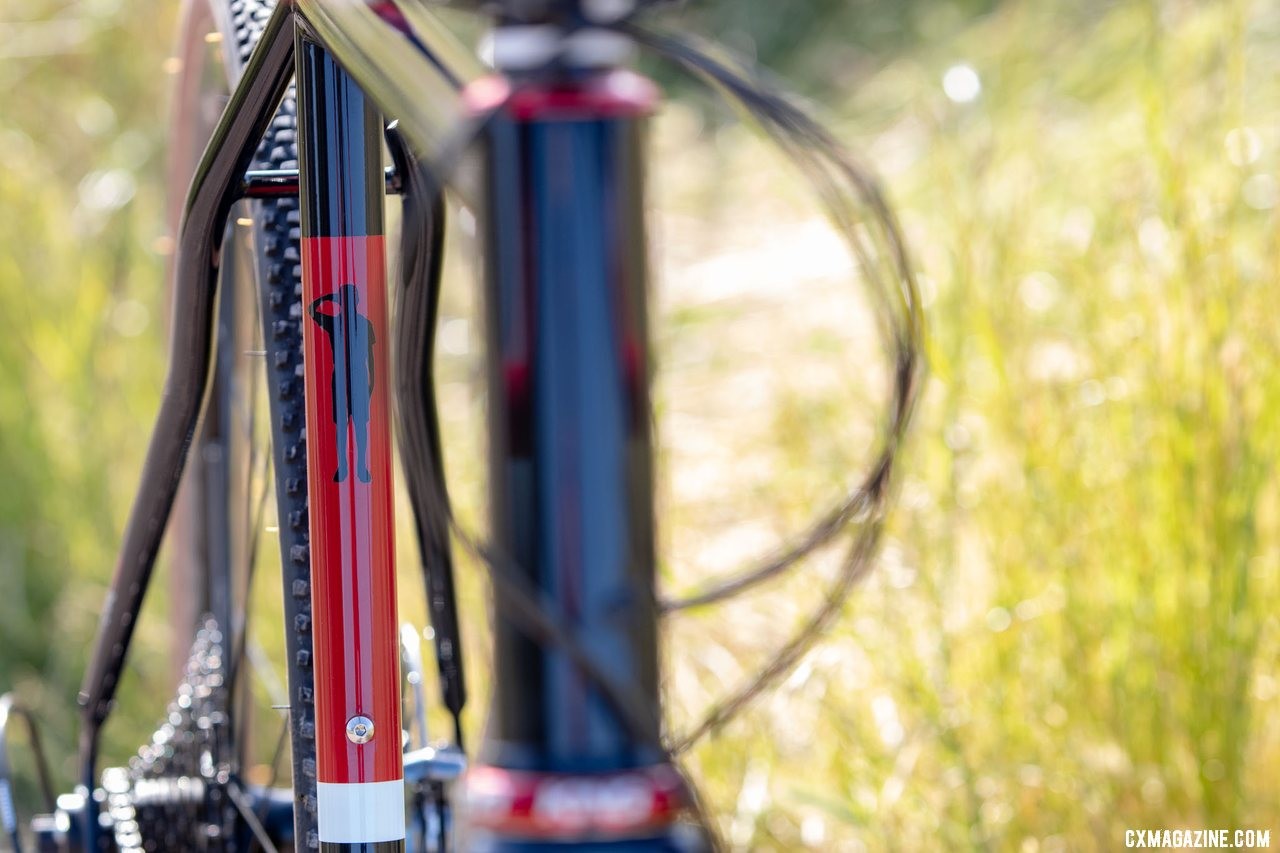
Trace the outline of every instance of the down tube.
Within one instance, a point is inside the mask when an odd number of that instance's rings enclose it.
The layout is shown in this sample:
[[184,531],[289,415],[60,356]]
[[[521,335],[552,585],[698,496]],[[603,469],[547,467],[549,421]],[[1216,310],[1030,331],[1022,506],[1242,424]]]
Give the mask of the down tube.
[[[645,120],[656,104],[657,90],[641,77],[618,70],[545,83],[521,80],[489,126],[487,161],[487,300],[493,537],[526,589],[535,589],[550,618],[571,636],[596,670],[591,677],[561,647],[533,634],[499,605],[495,612],[492,712],[479,757],[467,780],[466,849],[486,853],[570,849],[652,851],[676,849],[670,835],[684,792],[658,741],[659,688],[654,573],[655,565],[642,164]],[[467,96],[478,111],[491,109],[506,82],[489,80],[473,85]],[[600,672],[611,682],[606,696]]]
[[382,120],[378,112],[330,54],[300,29],[297,47],[300,144],[301,224],[308,472],[313,612],[319,840],[323,851],[404,851],[405,837],[398,640],[393,549],[393,464],[390,439],[388,345],[383,208]]

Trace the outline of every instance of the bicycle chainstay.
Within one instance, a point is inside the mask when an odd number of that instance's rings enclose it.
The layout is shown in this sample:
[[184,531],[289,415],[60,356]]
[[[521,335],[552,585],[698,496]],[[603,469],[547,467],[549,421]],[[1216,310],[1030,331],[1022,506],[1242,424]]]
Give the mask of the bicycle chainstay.
[[157,851],[189,849],[193,840],[202,851],[231,851],[236,849],[236,812],[227,788],[232,782],[232,742],[228,709],[230,698],[223,633],[213,618],[205,617],[197,633],[182,678],[165,718],[152,737],[124,767],[107,768],[102,775],[102,788],[106,796],[105,809],[119,851]]

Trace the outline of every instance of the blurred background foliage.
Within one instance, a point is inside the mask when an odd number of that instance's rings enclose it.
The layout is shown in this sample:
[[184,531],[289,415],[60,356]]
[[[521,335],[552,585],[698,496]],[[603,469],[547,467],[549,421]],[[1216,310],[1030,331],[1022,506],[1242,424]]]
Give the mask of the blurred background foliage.
[[[906,462],[900,501],[880,565],[832,634],[775,694],[690,754],[688,763],[734,849],[954,849],[1056,851],[1116,848],[1128,827],[1249,826],[1280,832],[1280,496],[1276,476],[1280,427],[1280,333],[1274,321],[1280,256],[1280,8],[1255,0],[914,2],[723,0],[686,5],[674,23],[720,39],[796,81],[889,184],[915,252],[930,310],[930,380]],[[167,75],[178,3],[0,2],[0,658],[0,682],[39,712],[62,785],[72,780],[77,688],[163,378]],[[873,435],[883,364],[845,258],[787,165],[684,88],[655,126],[654,226],[661,257],[655,329],[661,368],[657,389],[664,584],[674,592],[749,561],[784,541],[855,475]],[[718,693],[749,676],[813,601],[834,560],[822,554],[805,574],[721,610],[674,618],[665,641],[671,727],[683,730]],[[477,336],[472,292],[462,283],[446,294],[440,393],[464,516],[479,518]],[[150,599],[117,719],[108,731],[107,759],[123,761],[149,733],[172,686],[165,577]],[[475,619],[472,667],[483,694],[483,589],[472,572],[463,599]],[[406,616],[422,614],[407,533],[401,537]]]

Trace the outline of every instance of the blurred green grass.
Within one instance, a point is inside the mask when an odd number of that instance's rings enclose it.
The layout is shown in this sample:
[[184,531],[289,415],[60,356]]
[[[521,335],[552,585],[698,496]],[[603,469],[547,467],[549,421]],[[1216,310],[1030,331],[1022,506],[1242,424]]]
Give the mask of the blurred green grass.
[[[770,27],[753,40],[804,77],[846,137],[887,180],[909,234],[930,303],[929,379],[884,557],[837,629],[779,690],[688,758],[736,850],[1084,850],[1120,847],[1125,828],[1252,826],[1280,833],[1280,620],[1280,500],[1276,477],[1280,392],[1275,321],[1280,149],[1280,10],[1259,2],[1021,2],[973,18],[980,6],[911,3],[911,34],[870,55],[854,30],[861,4],[826,11],[827,33],[805,19],[820,57],[796,56]],[[62,781],[70,780],[75,693],[162,376],[163,100],[172,8],[145,17],[103,0],[70,8],[81,23],[64,49],[0,61],[0,301],[0,589],[0,686],[14,686],[49,724]],[[663,583],[674,591],[752,560],[795,532],[866,460],[884,368],[861,302],[840,276],[849,266],[792,174],[749,134],[683,99],[656,126],[655,233],[662,260],[656,297]],[[720,692],[742,680],[811,604],[833,561],[822,554],[808,573],[718,611],[675,617],[664,641],[672,729],[681,730]],[[451,469],[465,518],[481,518],[474,302],[461,280],[446,295],[446,320],[458,323],[441,365]],[[169,687],[167,657],[137,654],[107,755],[120,761],[148,734]],[[484,591],[472,571],[463,589],[482,700]],[[940,80],[960,63],[974,69],[982,89],[971,103],[949,100]],[[165,589],[142,627],[143,648],[163,648]],[[420,612],[407,535],[400,538],[407,615]],[[724,4],[688,14],[712,27],[748,11]],[[34,17],[72,14],[50,5]],[[734,18],[747,31],[764,18]]]
[[[173,39],[175,8],[157,7],[152,14],[125,17],[121,3],[95,0],[77,5],[0,3],[0,219],[0,396],[0,653],[0,689],[15,689],[40,718],[63,785],[72,778],[77,690],[133,488],[163,373],[163,267],[156,240],[164,234],[162,164],[167,79],[159,69]],[[134,689],[122,698],[122,711],[137,722],[122,734],[136,744],[163,709],[154,706],[153,691]],[[165,693],[170,690],[166,655],[135,656],[129,676]],[[154,595],[148,607],[154,617],[140,628],[140,639],[162,648],[164,599]]]
[[[756,849],[1110,849],[1130,826],[1277,826],[1276,616],[1275,369],[1276,167],[1275,10],[1255,4],[1116,4],[1080,21],[1062,3],[1009,4],[954,39],[901,57],[861,83],[849,106],[848,137],[859,139],[894,189],[931,298],[931,382],[915,432],[900,510],[881,570],[861,592],[843,625],[782,691],[696,754],[693,765],[735,845]],[[808,284],[724,306],[723,322],[685,319],[692,335],[737,335],[776,407],[772,425],[750,415],[755,399],[738,407],[738,417],[773,431],[764,474],[743,474],[754,494],[725,490],[724,498],[771,521],[787,517],[789,491],[807,507],[860,443],[847,422],[868,410],[805,367],[801,299],[835,312],[832,289]],[[766,649],[809,584],[802,582],[675,631],[691,647],[719,646],[737,661],[710,667],[734,682],[752,670],[743,648]],[[733,175],[724,208],[736,219],[776,217],[787,208],[756,206],[761,155],[731,133],[717,144],[723,174]],[[973,103],[950,102],[938,81],[957,62],[973,66],[984,87]],[[822,325],[839,352],[863,364],[858,334],[836,334],[848,319]],[[762,263],[761,232],[741,237],[739,252]],[[748,442],[720,446],[729,478]],[[672,345],[689,347],[678,327],[665,330]],[[697,275],[680,277],[671,289],[697,286]],[[726,443],[740,424],[722,420]]]

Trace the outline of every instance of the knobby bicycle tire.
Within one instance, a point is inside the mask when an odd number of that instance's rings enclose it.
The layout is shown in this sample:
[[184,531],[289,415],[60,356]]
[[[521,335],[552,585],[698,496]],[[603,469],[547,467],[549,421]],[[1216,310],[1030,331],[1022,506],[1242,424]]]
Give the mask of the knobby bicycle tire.
[[[314,688],[305,434],[305,408],[302,360],[300,226],[299,201],[294,197],[277,197],[249,203],[251,227],[233,229],[231,239],[241,241],[251,234],[256,273],[266,378],[282,572],[285,638],[295,842],[296,849],[318,849]],[[222,44],[228,86],[235,87],[274,7],[274,0],[190,0],[207,6],[218,36],[205,40]],[[292,84],[254,157],[253,169],[297,169],[296,104]],[[223,254],[226,258],[235,247],[225,246]],[[189,523],[200,525],[203,519],[190,519]]]

